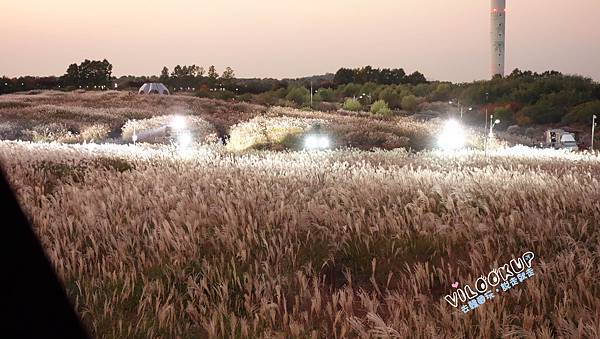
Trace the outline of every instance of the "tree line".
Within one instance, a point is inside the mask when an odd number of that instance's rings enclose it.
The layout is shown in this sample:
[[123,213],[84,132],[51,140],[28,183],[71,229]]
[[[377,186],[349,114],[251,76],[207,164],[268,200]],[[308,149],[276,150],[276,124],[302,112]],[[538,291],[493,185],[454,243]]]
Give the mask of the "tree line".
[[403,68],[396,69],[382,68],[384,69],[374,68],[371,66],[364,66],[366,67],[352,69],[346,68],[340,68],[336,73],[334,77],[334,84],[338,86],[353,83],[361,84],[370,83],[385,85],[390,85],[411,84],[415,85],[428,82],[423,74],[417,71],[416,71],[407,76]]
[[167,65],[163,67],[159,75],[147,76],[122,76],[118,78],[112,76],[113,65],[107,60],[85,60],[78,64],[74,63],[69,65],[64,75],[59,77],[25,77],[11,78],[3,77],[0,86],[0,93],[6,93],[25,90],[38,89],[107,89],[113,87],[116,83],[118,88],[133,88],[141,86],[145,82],[161,82],[171,89],[188,90],[194,89],[213,90],[228,90],[241,94],[249,93],[258,94],[291,86],[300,85],[309,87],[310,81],[315,88],[333,88],[343,85],[373,83],[380,85],[405,84],[411,84],[416,85],[428,82],[424,75],[417,71],[411,74],[407,75],[403,69],[380,69],[369,66],[354,69],[340,68],[333,76],[310,77],[298,79],[236,79],[234,70],[230,67],[226,67],[220,74],[213,64],[207,68],[195,65],[176,65],[170,71]]
[[173,89],[183,89],[198,88],[204,85],[210,88],[226,86],[230,86],[235,78],[234,70],[229,66],[219,75],[215,67],[211,65],[206,72],[203,67],[192,65],[176,65],[171,73],[165,65],[159,76],[124,76],[117,78],[112,75],[113,65],[107,60],[85,60],[79,64],[75,63],[69,65],[64,75],[60,76],[38,77],[28,76],[12,78],[4,77],[0,78],[0,93],[7,93],[38,89],[55,89],[70,90],[77,89],[104,90],[116,87],[129,89],[140,87],[143,83],[151,81],[155,82],[159,81]]
[[482,81],[454,86],[455,97],[462,99],[465,104],[476,105],[487,107],[503,121],[505,125],[514,124],[522,125],[539,124],[555,124],[562,123],[571,124],[575,123],[586,124],[590,122],[593,114],[600,114],[600,85],[591,79],[573,75],[565,75],[556,71],[550,71],[539,73],[515,69],[511,74],[503,78],[497,77],[489,81]]
[[[448,82],[423,82],[416,84],[408,82],[397,84],[384,84],[373,81],[364,82],[355,78],[354,82],[315,89],[312,98],[315,107],[319,109],[328,109],[323,103],[331,103],[348,110],[361,110],[382,111],[389,115],[404,111],[412,112],[432,110],[442,112],[448,111],[447,103],[451,103],[455,110],[461,105],[467,121],[483,124],[486,111],[501,120],[500,128],[516,125],[524,126],[540,124],[589,124],[593,115],[600,115],[600,84],[589,78],[575,75],[566,75],[556,71],[548,71],[541,73],[516,69],[506,77],[496,77],[490,80],[456,84]],[[305,84],[294,84],[287,87],[264,92],[252,98],[260,104],[279,105],[288,102],[296,106],[308,106],[310,102],[310,88]]]
[[7,93],[39,89],[48,89],[71,90],[80,88],[87,89],[97,89],[95,90],[108,89],[113,83],[112,71],[113,65],[107,60],[86,60],[78,64],[74,63],[68,66],[64,75],[59,77],[54,76],[44,77],[40,77],[26,76],[14,78],[2,77],[0,80],[0,93]]
[[106,60],[85,60],[79,64],[69,64],[64,75],[59,77],[23,77],[13,78],[1,77],[0,82],[0,93],[37,89],[54,89],[67,90],[80,88],[99,90],[113,88],[135,90],[145,82],[162,82],[172,90],[188,90],[200,96],[248,101],[269,105],[291,104],[297,106],[308,106],[312,102],[318,104],[335,104],[365,110],[378,101],[377,107],[389,108],[391,112],[400,110],[413,111],[425,109],[428,103],[450,101],[460,102],[464,106],[475,106],[481,109],[468,113],[468,118],[483,120],[482,112],[486,108],[500,118],[505,126],[510,124],[527,125],[532,124],[587,123],[593,114],[600,114],[600,85],[588,78],[551,71],[540,73],[516,69],[506,77],[496,77],[490,80],[458,84],[427,80],[424,75],[417,71],[407,75],[403,69],[380,69],[369,66],[354,69],[341,68],[334,74],[296,79],[237,79],[233,69],[228,67],[220,74],[214,66],[209,66],[206,70],[200,65],[177,65],[171,70],[165,66],[157,76],[124,76],[117,78],[112,75],[112,65]]
[[172,88],[199,88],[204,85],[210,88],[220,87],[225,85],[229,85],[235,77],[235,72],[231,67],[227,67],[220,76],[214,65],[209,66],[207,70],[200,66],[192,65],[176,65],[170,73],[169,70],[165,65],[162,70],[159,77],[159,81]]

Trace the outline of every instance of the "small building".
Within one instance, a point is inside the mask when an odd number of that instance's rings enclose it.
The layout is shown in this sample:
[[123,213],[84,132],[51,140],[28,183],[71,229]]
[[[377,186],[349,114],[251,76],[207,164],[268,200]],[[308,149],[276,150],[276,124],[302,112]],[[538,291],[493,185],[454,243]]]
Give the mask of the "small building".
[[138,92],[140,94],[152,94],[165,95],[169,95],[170,93],[166,86],[164,84],[160,83],[145,83],[145,84],[141,86]]

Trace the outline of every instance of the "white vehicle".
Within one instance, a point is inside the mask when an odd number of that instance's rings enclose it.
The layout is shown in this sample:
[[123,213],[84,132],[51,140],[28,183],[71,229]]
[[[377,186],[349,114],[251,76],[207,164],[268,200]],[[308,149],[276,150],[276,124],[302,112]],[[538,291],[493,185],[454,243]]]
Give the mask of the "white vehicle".
[[571,151],[575,151],[579,150],[575,136],[573,133],[567,132],[561,129],[553,129],[545,131],[545,138],[547,147],[558,149],[566,149]]

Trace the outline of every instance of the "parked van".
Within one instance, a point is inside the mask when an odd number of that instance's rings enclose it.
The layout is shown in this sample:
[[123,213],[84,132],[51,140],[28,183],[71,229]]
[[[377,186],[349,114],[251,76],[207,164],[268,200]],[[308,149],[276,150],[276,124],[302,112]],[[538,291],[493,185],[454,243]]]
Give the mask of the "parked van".
[[545,132],[546,147],[549,147],[557,149],[567,149],[573,151],[577,151],[579,148],[577,142],[573,133],[567,132],[561,129],[552,129]]

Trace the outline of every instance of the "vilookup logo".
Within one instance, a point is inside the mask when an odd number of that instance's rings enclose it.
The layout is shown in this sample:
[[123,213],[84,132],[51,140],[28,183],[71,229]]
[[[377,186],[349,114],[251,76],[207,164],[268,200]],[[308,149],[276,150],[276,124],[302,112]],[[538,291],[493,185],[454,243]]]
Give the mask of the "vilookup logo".
[[476,280],[473,289],[469,284],[459,288],[459,283],[455,282],[451,285],[455,290],[444,298],[450,305],[456,308],[461,304],[460,308],[463,313],[467,313],[484,304],[486,300],[490,300],[494,298],[494,293],[503,293],[535,275],[532,266],[532,261],[535,256],[533,252],[528,251],[516,259],[511,259],[510,262],[493,270],[486,275],[482,275]]

